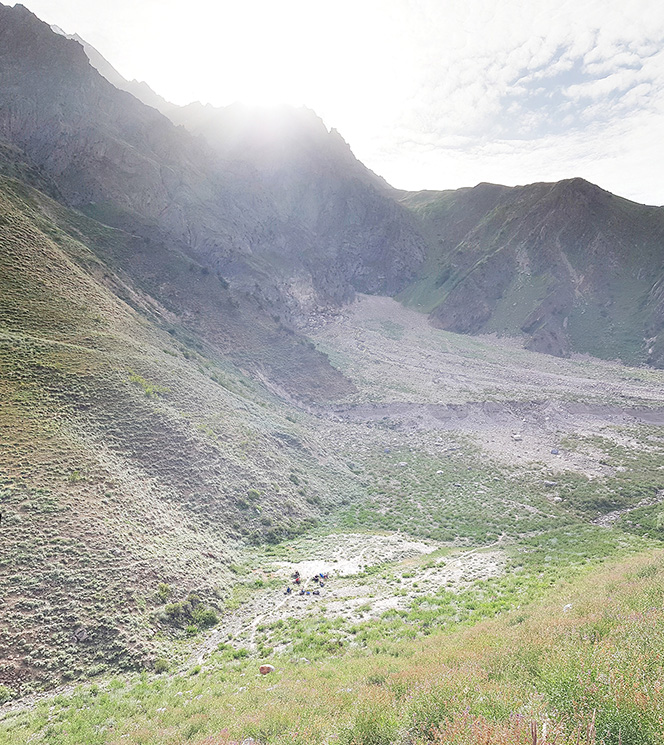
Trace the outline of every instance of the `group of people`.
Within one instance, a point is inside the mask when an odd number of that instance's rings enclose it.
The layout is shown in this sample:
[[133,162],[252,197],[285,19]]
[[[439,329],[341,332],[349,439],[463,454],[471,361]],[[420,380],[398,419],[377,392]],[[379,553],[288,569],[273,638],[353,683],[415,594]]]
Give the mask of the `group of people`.
[[[295,585],[300,586],[299,593],[296,586],[295,590],[289,585],[284,592],[285,595],[290,595],[294,592],[300,596],[311,595],[320,595],[320,589],[316,589],[311,591],[305,590],[302,584],[302,578],[299,571],[296,570],[291,576]],[[323,588],[330,575],[322,572],[313,576],[311,580],[317,588]]]

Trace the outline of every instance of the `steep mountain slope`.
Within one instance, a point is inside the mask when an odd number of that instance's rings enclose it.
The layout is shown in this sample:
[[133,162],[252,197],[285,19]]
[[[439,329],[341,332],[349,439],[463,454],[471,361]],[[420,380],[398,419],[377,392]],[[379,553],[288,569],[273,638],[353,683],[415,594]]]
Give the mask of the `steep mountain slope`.
[[[279,252],[290,254],[290,272],[299,261],[322,296],[331,299],[348,299],[348,289],[339,297],[334,289],[330,297],[329,277],[340,262],[353,288],[365,292],[393,293],[403,286],[404,280],[423,259],[423,244],[412,222],[400,206],[384,197],[395,193],[391,186],[356,159],[337,130],[328,131],[321,119],[310,109],[287,106],[253,107],[238,103],[222,108],[196,102],[181,107],[168,102],[143,82],[125,80],[96,49],[77,35],[66,37],[81,43],[92,66],[116,87],[130,93],[147,105],[154,107],[176,124],[203,138],[224,160],[251,167],[285,223],[299,225],[315,240],[295,241],[289,246],[279,246]],[[277,268],[283,267],[283,255],[274,257]]]
[[78,43],[82,46],[91,65],[107,80],[117,88],[130,93],[140,101],[156,109],[167,116],[170,110],[177,107],[167,101],[150,88],[146,83],[135,80],[127,81],[98,50],[77,34],[68,34],[57,26],[51,26],[52,31]]
[[[541,362],[522,350],[510,367],[492,359],[489,372],[466,361],[493,353],[470,348],[454,355],[448,338],[424,335],[408,361],[399,316],[339,327],[340,344],[318,342],[349,375],[345,377],[290,322],[309,308],[349,301],[356,290],[397,293],[419,270],[426,246],[413,217],[393,201],[388,188],[354,159],[346,143],[309,111],[285,109],[268,116],[240,107],[180,110],[189,133],[99,76],[88,64],[79,43],[55,34],[25,9],[0,7],[0,173],[0,282],[0,518],[3,540],[0,586],[0,682],[14,692],[110,670],[150,667],[155,656],[214,620],[214,612],[238,606],[231,589],[236,575],[247,572],[246,591],[278,578],[254,564],[255,576],[235,562],[249,544],[273,544],[330,517],[351,530],[399,530],[414,538],[479,545],[561,525],[574,529],[601,510],[659,509],[659,440],[643,426],[640,441],[630,433],[629,467],[602,457],[601,484],[562,475],[556,498],[543,478],[541,450],[552,468],[574,411],[528,400],[551,382],[551,370],[530,375]],[[532,347],[554,350],[580,328],[573,310],[609,288],[617,296],[613,322],[626,318],[625,345],[642,323],[656,327],[664,310],[664,289],[640,270],[646,261],[659,277],[660,215],[578,182],[513,189],[488,185],[455,193],[410,195],[432,247],[420,281],[406,291],[438,302],[436,320],[464,331],[512,330],[510,308],[533,315],[516,325],[534,333]],[[537,466],[526,474],[487,465],[479,444],[523,450],[537,436]],[[486,440],[450,435],[429,423],[450,413],[439,403],[445,386],[461,419],[479,410]],[[640,408],[660,402],[659,375],[647,371],[629,390]],[[604,368],[582,381],[579,365],[566,371],[584,402],[607,387]],[[647,423],[618,408],[609,418],[584,419],[586,428]],[[647,289],[643,308],[632,309],[622,274]],[[531,376],[521,402],[513,400],[515,375]],[[243,632],[252,642],[262,634],[259,615]],[[625,396],[622,376],[614,373],[611,399]],[[559,376],[556,398],[568,399],[570,384]],[[361,405],[332,408],[329,402],[356,397]],[[573,296],[567,325],[557,307]],[[464,407],[485,397],[507,405]],[[602,239],[615,218],[617,241]],[[497,411],[503,418],[499,438],[491,421]],[[659,510],[640,519],[659,527]],[[283,602],[275,580],[269,598]],[[583,253],[592,244],[602,261]],[[526,431],[513,439],[513,421]],[[341,637],[325,638],[338,651]],[[637,460],[647,439],[645,465]],[[370,541],[357,552],[363,561]]]
[[[221,350],[183,323],[168,303],[173,287],[198,297],[217,277],[202,274],[185,257],[170,253],[167,268],[144,273],[142,282],[133,281],[142,263],[151,264],[150,244],[82,217],[18,181],[1,178],[0,183],[0,377],[1,414],[0,491],[3,543],[0,597],[5,623],[0,634],[0,681],[14,688],[26,680],[43,683],[109,668],[143,666],[153,652],[152,636],[171,627],[149,620],[166,602],[156,594],[160,582],[169,584],[175,601],[195,590],[203,603],[218,606],[228,591],[237,552],[246,541],[271,541],[303,530],[338,501],[339,487],[353,489],[328,454],[323,459],[315,442],[284,405],[227,361]],[[215,296],[216,309],[227,316],[252,310],[249,305],[235,309],[233,298],[222,288]],[[214,329],[204,328],[208,339],[214,339]]]
[[195,103],[185,107],[171,108],[168,115],[173,121],[204,137],[211,147],[224,159],[251,166],[256,172],[262,186],[269,193],[280,216],[287,224],[298,224],[307,233],[317,237],[314,242],[286,247],[291,254],[295,250],[314,279],[319,265],[328,267],[327,272],[339,264],[355,290],[392,294],[404,286],[404,281],[423,260],[424,245],[412,221],[400,205],[388,198],[393,192],[389,185],[357,160],[339,133],[334,129],[329,132],[320,118],[310,109],[285,106],[269,108],[251,107],[238,103],[221,109]]
[[[424,244],[407,212],[382,193],[382,183],[359,164],[337,135],[327,134],[319,120],[307,116],[315,140],[327,142],[327,156],[315,161],[316,146],[303,149],[301,161],[289,162],[284,177],[264,178],[250,158],[238,158],[231,152],[237,144],[215,121],[202,127],[223,132],[212,147],[169,122],[164,116],[111,85],[89,65],[81,45],[57,34],[22,7],[0,7],[0,138],[24,151],[30,160],[54,179],[70,204],[84,210],[94,208],[97,219],[126,228],[128,218],[138,216],[144,231],[151,222],[151,232],[169,240],[248,292],[257,291],[283,314],[285,306],[306,308],[349,300],[355,289],[390,292],[401,289],[424,255]],[[309,214],[297,207],[302,192],[308,193]],[[224,120],[236,121],[236,112],[220,113]],[[334,165],[333,179],[327,180],[323,171]],[[240,150],[247,151],[246,143],[239,143]]]
[[[98,52],[79,37],[92,64],[115,85],[141,99],[204,140],[223,161],[242,171],[251,170],[288,236],[256,247],[255,254],[270,265],[270,275],[300,310],[314,308],[319,302],[336,303],[350,301],[353,289],[394,295],[411,281],[401,297],[409,304],[431,313],[432,322],[461,333],[493,332],[524,336],[530,349],[558,355],[585,352],[635,363],[664,364],[664,342],[659,338],[664,318],[662,243],[661,210],[628,203],[580,180],[511,188],[488,184],[452,192],[398,193],[357,161],[339,134],[328,130],[312,111],[285,107],[261,110],[238,104],[221,109],[196,103],[183,107],[173,106],[138,81],[125,81]],[[431,245],[426,263],[417,231],[388,196],[398,200],[418,214],[419,228]],[[272,302],[282,292],[267,293]]]
[[648,207],[617,197],[579,178],[553,183],[511,188],[487,184],[451,192],[423,192],[406,195],[402,201],[417,213],[431,248],[419,279],[402,294],[403,301],[430,313],[432,323],[460,333],[494,332],[525,336],[528,348],[561,356],[584,351],[604,358],[620,358],[627,362],[664,365],[664,307],[662,303],[662,278],[664,274],[664,208]]

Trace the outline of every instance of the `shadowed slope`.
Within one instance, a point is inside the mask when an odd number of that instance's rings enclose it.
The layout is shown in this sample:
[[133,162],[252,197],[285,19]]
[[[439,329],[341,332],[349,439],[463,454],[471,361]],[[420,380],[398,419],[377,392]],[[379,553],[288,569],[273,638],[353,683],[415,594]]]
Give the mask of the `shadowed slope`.
[[[243,542],[273,540],[304,530],[338,499],[331,491],[338,482],[334,465],[322,465],[316,448],[286,409],[227,360],[222,348],[235,346],[236,358],[242,356],[241,328],[228,323],[221,332],[211,318],[199,321],[177,295],[186,291],[190,301],[219,279],[175,253],[169,254],[165,270],[148,273],[150,246],[135,237],[101,226],[68,210],[19,182],[0,178],[0,375],[2,451],[0,455],[0,488],[4,557],[13,571],[4,573],[0,588],[7,624],[0,635],[0,680],[14,688],[28,680],[45,684],[111,668],[143,666],[155,652],[152,636],[163,627],[150,620],[164,605],[155,593],[161,581],[170,584],[176,601],[195,590],[203,603],[218,607],[232,579],[231,565]],[[241,313],[227,289],[214,294],[223,314]],[[292,473],[307,473],[307,486],[296,486]],[[251,359],[255,369],[277,363]],[[168,273],[188,279],[170,285]],[[74,640],[72,634],[85,628],[84,639]],[[247,355],[263,340],[250,342]]]

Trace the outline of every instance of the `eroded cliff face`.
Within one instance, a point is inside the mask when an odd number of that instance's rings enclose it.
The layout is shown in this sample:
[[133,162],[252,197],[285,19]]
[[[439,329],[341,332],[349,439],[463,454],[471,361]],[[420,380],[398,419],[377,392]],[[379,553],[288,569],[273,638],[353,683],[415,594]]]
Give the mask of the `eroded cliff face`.
[[565,357],[574,352],[588,352],[601,357],[620,358],[628,362],[662,364],[660,336],[664,327],[661,282],[664,271],[664,209],[640,205],[617,197],[579,178],[553,183],[511,188],[482,184],[474,189],[407,195],[404,200],[419,216],[431,248],[422,273],[403,295],[405,300],[428,311],[433,324],[459,333],[493,332],[524,336],[529,349]]
[[[69,205],[90,213],[103,222],[169,240],[247,292],[259,291],[283,312],[299,313],[320,305],[346,303],[356,291],[396,292],[411,278],[424,255],[424,243],[409,213],[384,193],[387,185],[360,164],[337,133],[329,133],[312,111],[284,110],[276,122],[257,110],[183,109],[179,116],[192,132],[176,126],[163,115],[110,83],[91,67],[81,44],[57,34],[23,7],[0,7],[0,139],[19,148],[55,182]],[[290,294],[293,279],[309,288],[306,293]]]

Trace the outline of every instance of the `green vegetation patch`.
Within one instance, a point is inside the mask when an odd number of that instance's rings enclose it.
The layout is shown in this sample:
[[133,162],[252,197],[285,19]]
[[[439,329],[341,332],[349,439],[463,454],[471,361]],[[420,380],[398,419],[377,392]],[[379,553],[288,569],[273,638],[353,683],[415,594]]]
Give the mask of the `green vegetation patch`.
[[404,640],[384,650],[377,646],[315,664],[294,658],[270,659],[277,669],[265,677],[257,674],[257,661],[225,646],[191,676],[146,675],[113,679],[38,703],[33,709],[6,716],[0,723],[0,737],[19,745],[40,739],[64,745],[159,742],[206,744],[240,742],[248,738],[273,745],[331,742],[402,745],[441,741],[461,745],[533,742],[533,733],[563,745],[586,743],[658,745],[664,735],[664,706],[662,697],[664,642],[664,565],[661,552],[648,552],[551,587],[544,600],[527,604],[496,619],[451,633],[433,633],[426,639]]

